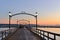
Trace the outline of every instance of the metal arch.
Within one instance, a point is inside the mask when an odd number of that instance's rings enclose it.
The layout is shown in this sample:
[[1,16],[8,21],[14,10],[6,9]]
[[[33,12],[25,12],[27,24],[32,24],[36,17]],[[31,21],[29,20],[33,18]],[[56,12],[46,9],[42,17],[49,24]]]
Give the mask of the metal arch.
[[16,15],[24,14],[32,16],[36,18],[36,31],[37,29],[37,15],[35,15],[27,13],[16,13],[18,14],[9,15],[9,31],[10,33],[10,26],[11,22],[10,21],[11,21],[11,17],[15,16]]
[[19,13],[11,15],[11,17],[16,15],[23,14],[30,15],[36,17],[35,15],[26,13]]
[[30,21],[23,19],[21,20],[17,20],[20,21],[26,21],[30,22]]
[[17,21],[27,21],[29,26],[27,28],[31,30],[30,21],[25,19],[22,19]]

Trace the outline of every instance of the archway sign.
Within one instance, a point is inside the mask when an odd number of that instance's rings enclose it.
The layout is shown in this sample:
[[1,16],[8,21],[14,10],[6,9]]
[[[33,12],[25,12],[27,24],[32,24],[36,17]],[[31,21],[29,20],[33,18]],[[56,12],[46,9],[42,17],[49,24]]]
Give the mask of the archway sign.
[[12,17],[18,15],[24,14],[25,15],[29,15],[35,17],[36,21],[36,31],[37,29],[37,13],[36,11],[36,15],[31,14],[23,12],[24,13],[18,13],[11,15],[11,12],[9,12],[9,31],[10,29],[10,22]]

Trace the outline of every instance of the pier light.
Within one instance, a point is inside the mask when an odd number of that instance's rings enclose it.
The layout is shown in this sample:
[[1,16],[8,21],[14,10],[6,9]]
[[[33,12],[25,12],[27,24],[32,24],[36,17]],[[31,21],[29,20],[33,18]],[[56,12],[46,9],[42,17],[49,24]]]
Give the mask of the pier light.
[[10,11],[9,14],[10,17],[12,15]]
[[35,15],[38,16],[38,15],[37,11]]

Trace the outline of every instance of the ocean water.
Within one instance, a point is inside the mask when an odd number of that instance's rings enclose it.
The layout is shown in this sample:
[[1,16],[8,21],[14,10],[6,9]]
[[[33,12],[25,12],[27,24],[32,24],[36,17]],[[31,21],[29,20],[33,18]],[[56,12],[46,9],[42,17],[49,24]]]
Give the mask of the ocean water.
[[0,28],[0,31],[8,30],[10,28]]

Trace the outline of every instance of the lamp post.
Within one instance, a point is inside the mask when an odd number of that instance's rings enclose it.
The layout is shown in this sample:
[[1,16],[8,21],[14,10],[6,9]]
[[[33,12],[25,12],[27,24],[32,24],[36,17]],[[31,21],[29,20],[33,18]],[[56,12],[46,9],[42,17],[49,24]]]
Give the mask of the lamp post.
[[29,22],[29,28],[30,26],[30,20]]
[[31,31],[30,22],[30,21],[28,21],[29,23],[29,27]]
[[36,11],[36,17],[35,15],[36,21],[36,31],[37,29],[37,17],[38,15]]
[[10,30],[11,18],[11,12],[9,12],[9,32],[10,34]]
[[17,25],[19,28],[18,23],[18,19],[17,21]]

